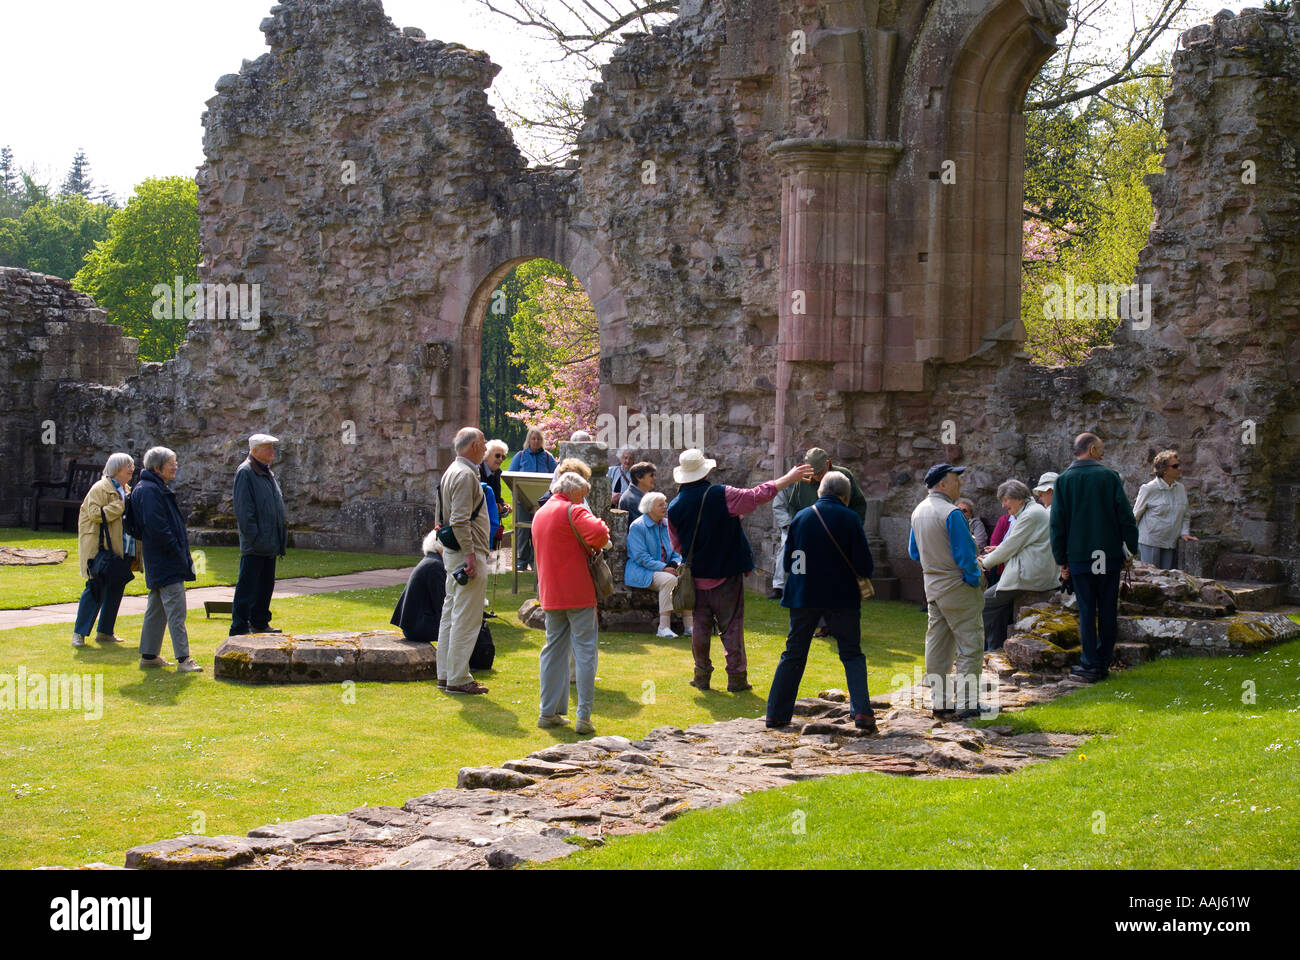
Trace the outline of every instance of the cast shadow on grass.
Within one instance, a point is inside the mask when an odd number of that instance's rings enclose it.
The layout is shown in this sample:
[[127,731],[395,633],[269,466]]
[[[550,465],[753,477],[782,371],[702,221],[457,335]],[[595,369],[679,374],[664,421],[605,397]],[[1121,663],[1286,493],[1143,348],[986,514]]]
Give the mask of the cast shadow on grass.
[[441,695],[457,701],[461,719],[468,724],[488,734],[516,739],[528,736],[530,732],[521,725],[519,715],[490,699],[490,695],[468,695],[446,694],[439,691]]
[[113,666],[122,666],[139,656],[138,646],[129,641],[122,644],[94,645],[92,640],[84,647],[74,648],[73,656],[78,665],[91,666],[98,664]]
[[174,706],[178,705],[181,696],[196,679],[204,677],[204,674],[177,674],[173,668],[141,668],[141,676],[137,682],[120,686],[119,693],[142,704]]
[[697,691],[693,688],[695,703],[707,711],[717,722],[741,718],[753,718],[766,708],[766,699],[758,695],[754,689],[737,693],[732,693],[725,691],[725,677],[721,687],[713,687],[708,691]]

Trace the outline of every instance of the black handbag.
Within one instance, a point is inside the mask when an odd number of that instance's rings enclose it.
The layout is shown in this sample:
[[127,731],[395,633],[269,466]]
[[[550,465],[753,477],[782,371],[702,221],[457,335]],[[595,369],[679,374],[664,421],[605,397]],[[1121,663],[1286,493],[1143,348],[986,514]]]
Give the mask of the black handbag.
[[87,566],[91,578],[113,587],[124,585],[134,578],[131,558],[117,555],[111,550],[111,541],[108,535],[106,515],[101,506],[101,524],[99,534],[99,550]]

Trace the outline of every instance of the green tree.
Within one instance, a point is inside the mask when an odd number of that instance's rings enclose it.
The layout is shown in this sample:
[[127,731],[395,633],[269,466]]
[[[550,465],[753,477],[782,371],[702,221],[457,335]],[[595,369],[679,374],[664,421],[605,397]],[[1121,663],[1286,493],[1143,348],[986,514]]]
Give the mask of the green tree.
[[1039,119],[1031,166],[1026,169],[1027,220],[1024,270],[1022,276],[1022,314],[1030,354],[1041,363],[1078,364],[1092,348],[1109,342],[1121,318],[1103,312],[1056,316],[1045,293],[1049,288],[1127,286],[1134,282],[1138,258],[1153,219],[1153,204],[1143,176],[1160,170],[1165,143],[1162,127],[1162,105],[1170,85],[1164,63],[1137,79],[1108,88],[1105,95],[1094,96],[1078,114],[1044,113]]
[[480,424],[487,437],[503,439],[513,452],[523,446],[526,427],[506,414],[516,406],[514,396],[522,384],[522,369],[515,356],[510,337],[513,317],[524,296],[524,283],[515,269],[510,272],[492,294],[483,322],[481,341]]
[[[97,243],[108,236],[108,222],[114,211],[109,207],[91,202],[77,194],[52,199],[41,198],[27,205],[19,217],[0,220],[0,263],[65,278],[72,278],[81,267],[84,259]],[[23,200],[33,196],[41,197],[39,190],[29,177],[25,177],[26,187]]]
[[196,182],[189,177],[150,178],[139,184],[124,208],[113,215],[108,224],[108,237],[94,248],[73,281],[75,288],[93,297],[128,334],[140,339],[139,359],[146,361],[158,361],[172,358],[185,335],[187,321],[179,307],[163,318],[154,318],[155,285],[172,285],[178,276],[184,285],[198,281],[199,231]]
[[7,145],[0,148],[0,200],[18,196],[20,182],[18,169],[15,163],[12,149]]
[[95,192],[93,180],[90,175],[90,165],[84,150],[79,149],[75,155],[68,173],[60,189],[60,195],[64,196],[77,195],[90,199]]

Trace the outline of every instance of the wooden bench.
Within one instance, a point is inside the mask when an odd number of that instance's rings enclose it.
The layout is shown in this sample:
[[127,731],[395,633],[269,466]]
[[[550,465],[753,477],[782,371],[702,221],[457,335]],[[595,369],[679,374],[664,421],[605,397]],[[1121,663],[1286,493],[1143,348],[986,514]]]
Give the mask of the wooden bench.
[[90,487],[102,477],[102,466],[93,464],[71,461],[64,480],[55,482],[35,481],[33,485],[32,530],[40,530],[41,510],[44,506],[61,508],[60,526],[65,529],[76,529],[76,514],[72,512],[79,509]]

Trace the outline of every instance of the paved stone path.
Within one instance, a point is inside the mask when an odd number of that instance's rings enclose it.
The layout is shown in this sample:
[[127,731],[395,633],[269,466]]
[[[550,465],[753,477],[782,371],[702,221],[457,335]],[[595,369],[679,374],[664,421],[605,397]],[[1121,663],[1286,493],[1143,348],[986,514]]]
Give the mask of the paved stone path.
[[[318,578],[301,577],[277,580],[273,600],[316,594],[404,585],[409,577],[412,567],[364,571],[351,574]],[[75,622],[78,603],[72,602],[21,609],[0,611],[0,630],[22,627]],[[204,602],[210,600],[229,601],[233,600],[233,585],[189,589],[186,593],[187,609],[202,609]],[[123,598],[119,611],[119,616],[142,615],[145,611],[147,596],[128,596]]]
[[[793,726],[769,731],[761,720],[744,718],[686,728],[659,727],[638,741],[607,735],[572,743],[558,743],[496,767],[463,767],[456,785],[408,800],[402,807],[365,807],[342,814],[322,814],[253,829],[247,836],[182,836],[140,846],[127,852],[126,867],[148,869],[500,869],[567,856],[581,847],[602,844],[606,836],[651,831],[687,811],[733,803],[744,794],[825,776],[869,771],[922,778],[976,778],[1010,773],[1034,763],[1066,755],[1087,738],[1081,736],[1039,732],[1014,734],[1008,725],[977,729],[954,722],[940,722],[916,705],[925,701],[915,686],[873,703],[880,729],[877,735],[865,736],[852,725],[845,693],[831,690],[798,702]],[[994,653],[986,661],[985,683],[997,690],[1001,710],[1012,711],[1068,693],[1079,686],[1058,674],[1042,682],[1030,682]]]

